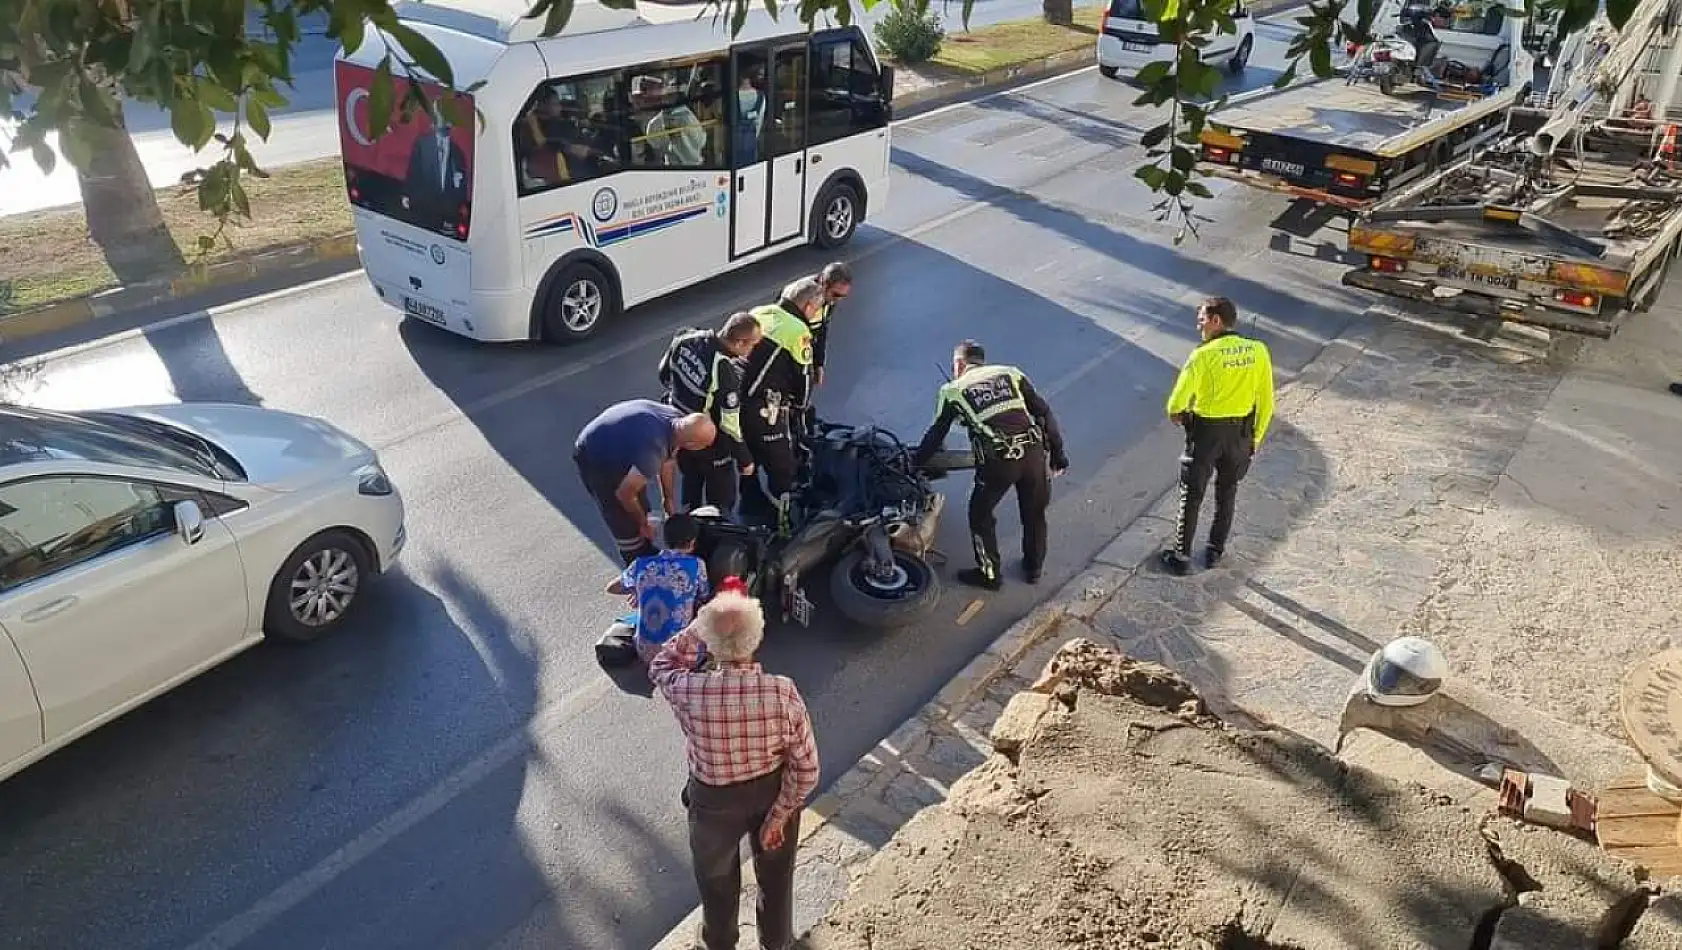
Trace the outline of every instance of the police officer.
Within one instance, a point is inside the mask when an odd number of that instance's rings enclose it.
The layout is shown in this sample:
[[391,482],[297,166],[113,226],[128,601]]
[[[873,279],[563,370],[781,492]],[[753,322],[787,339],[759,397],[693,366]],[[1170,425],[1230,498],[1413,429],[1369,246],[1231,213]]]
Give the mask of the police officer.
[[[779,501],[792,490],[798,469],[795,418],[804,419],[809,407],[814,349],[810,323],[825,297],[815,278],[805,278],[785,286],[777,303],[751,310],[764,336],[747,357],[742,427],[753,460],[765,473],[771,497]],[[750,484],[757,491],[757,479]]]
[[850,268],[843,262],[831,262],[815,278],[824,292],[824,302],[810,323],[813,335],[814,370],[813,381],[815,387],[824,383],[830,317],[836,304],[850,296],[853,280]]
[[741,429],[740,414],[743,385],[741,361],[763,337],[758,320],[746,312],[734,313],[717,332],[698,328],[681,331],[673,338],[658,367],[658,379],[666,391],[666,402],[687,412],[707,414],[715,422],[719,438],[707,449],[679,452],[677,459],[681,480],[681,501],[687,510],[709,503],[727,514],[734,510],[738,497],[738,474],[751,477],[755,469]]
[[978,567],[961,570],[956,577],[964,584],[994,591],[1002,586],[994,510],[1007,492],[1015,490],[1023,531],[1023,568],[1026,581],[1034,584],[1040,579],[1047,551],[1047,511],[1050,501],[1050,478],[1061,474],[1069,467],[1061,435],[1051,409],[1021,370],[1004,364],[987,364],[983,347],[971,339],[957,345],[952,362],[954,378],[939,389],[935,420],[922,438],[913,458],[921,468],[941,447],[954,421],[968,429],[976,461],[976,474],[967,512]]
[[1211,474],[1215,479],[1215,510],[1210,528],[1204,563],[1212,568],[1222,557],[1232,524],[1237,489],[1268,430],[1274,407],[1274,385],[1270,354],[1264,343],[1238,335],[1236,306],[1226,297],[1211,297],[1197,311],[1197,326],[1203,342],[1188,356],[1165,406],[1169,419],[1186,429],[1186,447],[1181,459],[1180,495],[1174,547],[1161,553],[1163,566],[1181,576],[1189,569],[1191,547],[1204,491]]

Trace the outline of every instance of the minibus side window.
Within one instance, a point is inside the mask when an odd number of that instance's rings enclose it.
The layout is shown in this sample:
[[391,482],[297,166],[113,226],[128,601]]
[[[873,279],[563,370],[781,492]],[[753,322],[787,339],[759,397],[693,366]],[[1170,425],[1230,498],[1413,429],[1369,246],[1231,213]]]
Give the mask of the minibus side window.
[[888,111],[883,100],[877,67],[860,39],[847,32],[814,41],[812,45],[808,146],[817,146],[846,137],[884,127],[888,120]]
[[634,67],[626,71],[630,110],[629,139],[631,168],[645,169],[723,170],[726,166],[723,97],[728,58],[723,56],[679,64],[656,64]]
[[618,72],[549,82],[539,86],[513,126],[514,152],[520,195],[524,196],[617,173],[626,167],[626,123],[622,78]]

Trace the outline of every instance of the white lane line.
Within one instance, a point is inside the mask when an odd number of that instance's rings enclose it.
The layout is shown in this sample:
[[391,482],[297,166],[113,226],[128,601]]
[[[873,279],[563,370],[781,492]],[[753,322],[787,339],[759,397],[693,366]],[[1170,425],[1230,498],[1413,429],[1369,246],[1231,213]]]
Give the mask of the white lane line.
[[529,725],[509,735],[484,753],[360,835],[189,946],[186,950],[229,950],[247,940],[397,838],[405,834],[490,775],[509,764],[537,742],[539,736],[555,731],[569,720],[583,713],[586,703],[609,691],[612,681],[602,676],[543,710]]

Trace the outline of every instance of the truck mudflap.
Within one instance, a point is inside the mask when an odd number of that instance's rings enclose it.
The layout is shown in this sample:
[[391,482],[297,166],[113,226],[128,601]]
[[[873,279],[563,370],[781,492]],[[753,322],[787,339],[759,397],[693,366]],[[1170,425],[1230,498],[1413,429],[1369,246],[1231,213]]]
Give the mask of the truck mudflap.
[[[1528,324],[1548,329],[1609,339],[1617,329],[1614,319],[1575,315],[1513,300],[1486,296],[1457,288],[1442,287],[1433,281],[1416,277],[1404,278],[1362,269],[1351,269],[1345,273],[1341,281],[1344,285],[1426,304],[1435,309],[1489,319]],[[1440,296],[1438,289],[1455,291],[1451,296]]]

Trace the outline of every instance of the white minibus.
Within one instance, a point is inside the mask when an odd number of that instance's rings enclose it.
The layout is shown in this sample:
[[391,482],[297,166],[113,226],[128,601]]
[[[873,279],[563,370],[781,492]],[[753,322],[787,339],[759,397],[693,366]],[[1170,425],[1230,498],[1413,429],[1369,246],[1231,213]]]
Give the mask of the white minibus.
[[[888,192],[892,77],[858,27],[808,31],[789,7],[782,23],[756,10],[733,38],[721,17],[659,24],[582,0],[559,37],[539,37],[542,20],[525,19],[530,0],[449,0],[395,5],[400,22],[432,41],[450,62],[456,89],[478,85],[454,116],[478,115],[456,127],[440,109],[398,120],[378,139],[369,134],[368,98],[385,45],[371,25],[360,49],[340,52],[335,68],[342,154],[363,267],[381,300],[406,314],[479,341],[576,341],[590,336],[624,309],[806,243],[830,249],[848,242],[867,212],[879,209]],[[443,90],[428,81],[429,100]]]

